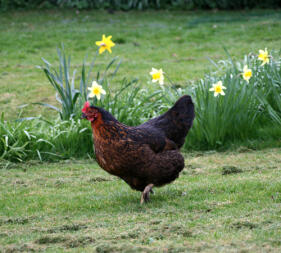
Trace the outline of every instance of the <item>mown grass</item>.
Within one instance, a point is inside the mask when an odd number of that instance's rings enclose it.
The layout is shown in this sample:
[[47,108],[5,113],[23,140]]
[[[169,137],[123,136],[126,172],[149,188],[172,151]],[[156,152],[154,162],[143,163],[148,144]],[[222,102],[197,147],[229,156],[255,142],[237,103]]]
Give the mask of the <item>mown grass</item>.
[[[51,163],[32,162],[17,164],[4,161],[0,170],[0,252],[34,251],[59,252],[114,252],[139,251],[146,252],[221,251],[225,252],[250,251],[268,251],[279,252],[281,248],[281,187],[280,183],[281,169],[281,148],[255,151],[242,148],[234,153],[230,151],[224,153],[208,152],[186,154],[186,167],[175,183],[156,190],[148,205],[139,206],[140,194],[131,190],[125,183],[101,170],[93,160],[73,160]],[[40,101],[55,104],[54,92],[41,71],[34,66],[41,64],[41,56],[47,59],[52,63],[56,62],[56,46],[63,41],[67,50],[73,56],[72,61],[79,69],[86,51],[93,57],[96,48],[93,43],[101,38],[103,33],[112,35],[117,44],[112,55],[105,54],[98,58],[97,70],[102,69],[117,54],[124,60],[113,85],[119,85],[122,78],[139,78],[144,87],[149,79],[151,67],[162,68],[172,80],[184,86],[190,81],[201,78],[211,66],[206,57],[216,60],[225,59],[224,45],[234,59],[240,59],[251,51],[257,53],[260,48],[280,49],[281,12],[271,10],[240,12],[137,12],[108,14],[104,12],[53,11],[1,13],[0,20],[0,70],[0,108],[9,119],[17,118],[20,104]],[[53,115],[37,105],[27,107],[21,116]],[[281,145],[278,137],[279,129],[276,129],[276,146]],[[264,138],[270,130],[265,129],[260,135]],[[257,139],[252,146],[256,147],[260,145]]]
[[12,164],[0,171],[0,251],[9,252],[25,251],[68,252],[136,252],[184,252],[188,251],[217,252],[280,252],[281,248],[281,211],[281,187],[280,183],[281,169],[281,149],[270,149],[262,151],[241,150],[235,153],[231,152],[221,153],[214,152],[186,154],[186,166],[179,179],[174,183],[156,190],[149,203],[143,206],[139,205],[140,193],[133,191],[122,181],[99,169],[96,163],[88,160],[74,161],[70,160],[59,163],[43,164],[38,163]]
[[[124,77],[132,78],[138,77],[144,87],[150,78],[149,73],[152,67],[158,68],[162,67],[171,79],[185,87],[190,80],[200,79],[211,66],[206,57],[214,59],[215,61],[226,58],[223,45],[235,59],[240,59],[251,51],[257,53],[260,48],[280,49],[280,38],[281,16],[279,11],[270,10],[231,12],[174,12],[158,11],[134,12],[109,14],[101,11],[85,11],[81,12],[49,10],[51,11],[32,11],[7,13],[0,16],[0,55],[1,59],[0,66],[0,106],[9,118],[17,118],[19,110],[18,105],[39,101],[54,104],[55,100],[54,92],[41,71],[34,66],[42,64],[41,57],[48,59],[52,63],[57,62],[56,55],[56,46],[63,42],[67,51],[73,56],[72,61],[76,67],[81,66],[86,52],[92,57],[96,50],[95,41],[100,39],[102,34],[111,34],[116,44],[111,55],[105,54],[99,57],[96,70],[101,69],[115,56],[120,56],[123,62],[113,85],[120,85],[119,81]],[[50,115],[49,111],[36,105],[27,107],[21,116]]]

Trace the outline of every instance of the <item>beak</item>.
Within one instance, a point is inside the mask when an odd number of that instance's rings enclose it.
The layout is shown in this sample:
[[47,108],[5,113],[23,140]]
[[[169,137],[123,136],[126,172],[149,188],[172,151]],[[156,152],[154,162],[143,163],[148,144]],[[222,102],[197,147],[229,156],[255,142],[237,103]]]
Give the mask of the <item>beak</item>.
[[86,117],[87,119],[86,114],[82,113],[81,119],[86,119]]

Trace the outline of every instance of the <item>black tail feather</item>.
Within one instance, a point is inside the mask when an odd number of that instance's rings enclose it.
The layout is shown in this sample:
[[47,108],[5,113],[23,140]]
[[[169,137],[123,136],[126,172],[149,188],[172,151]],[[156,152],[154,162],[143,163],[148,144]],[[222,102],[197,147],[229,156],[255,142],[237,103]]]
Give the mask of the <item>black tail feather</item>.
[[195,117],[194,105],[190,96],[184,95],[175,103],[173,107],[169,109],[166,113],[147,122],[142,125],[150,125],[156,128],[160,129],[165,133],[166,137],[176,143],[179,149],[184,143],[185,138],[189,130],[192,126],[193,121]]

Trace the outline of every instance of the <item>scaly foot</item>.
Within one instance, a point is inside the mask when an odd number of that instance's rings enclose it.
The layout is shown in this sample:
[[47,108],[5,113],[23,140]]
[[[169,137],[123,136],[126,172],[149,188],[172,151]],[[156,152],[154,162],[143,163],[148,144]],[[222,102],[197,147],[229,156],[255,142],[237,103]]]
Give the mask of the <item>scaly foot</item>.
[[141,198],[141,204],[145,203],[143,202],[148,202],[149,200],[150,191],[151,192],[153,192],[152,189],[154,185],[155,184],[150,184],[148,185],[147,185],[142,193]]

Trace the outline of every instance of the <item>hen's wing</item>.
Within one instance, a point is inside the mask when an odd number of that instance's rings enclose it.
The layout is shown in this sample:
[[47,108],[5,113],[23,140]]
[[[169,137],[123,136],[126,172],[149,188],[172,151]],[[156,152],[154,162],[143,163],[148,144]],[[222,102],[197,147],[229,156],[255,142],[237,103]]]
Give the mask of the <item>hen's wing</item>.
[[168,150],[172,150],[177,149],[177,145],[172,141],[167,138],[162,130],[149,125],[144,125],[146,126],[142,126],[134,127],[131,132],[129,136],[132,140],[140,144],[146,144],[156,153],[163,152],[161,151]]
[[154,128],[160,130],[165,136],[167,138],[176,144],[179,149],[184,143],[185,139],[188,132],[192,125],[195,115],[194,110],[194,106],[191,97],[187,95],[185,95],[178,100],[173,107],[168,110],[167,112],[160,116],[152,119],[143,124],[138,127],[141,128]]

